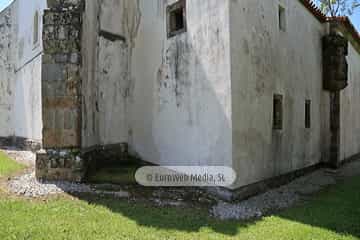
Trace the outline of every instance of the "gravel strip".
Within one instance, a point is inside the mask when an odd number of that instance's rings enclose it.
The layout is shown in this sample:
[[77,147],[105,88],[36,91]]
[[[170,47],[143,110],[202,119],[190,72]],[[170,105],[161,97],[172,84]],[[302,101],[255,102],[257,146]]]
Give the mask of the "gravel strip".
[[308,196],[319,191],[323,188],[330,185],[336,184],[336,176],[327,174],[325,170],[318,170],[313,173],[303,177],[299,178],[292,182],[279,188],[267,191],[266,193],[256,196],[242,202],[233,204],[224,202],[220,202],[211,209],[211,214],[217,218],[224,220],[247,220],[261,217],[273,211],[276,211],[288,208],[303,200]]
[[224,202],[220,202],[212,208],[211,212],[213,216],[222,220],[228,220],[232,219],[237,220],[245,220],[262,217],[263,216],[271,211],[283,209],[287,208],[293,205],[301,199],[301,196],[294,191],[286,188],[287,187],[283,187],[278,189],[269,191],[263,194],[254,197],[236,204],[233,204]]
[[9,180],[8,184],[8,188],[10,192],[23,196],[32,198],[43,197],[50,195],[56,194],[67,193],[86,193],[107,195],[111,195],[118,198],[127,198],[131,195],[127,192],[123,191],[102,191],[94,189],[91,185],[66,182],[61,181],[53,182],[41,182],[37,181],[35,177],[35,173],[31,173]]
[[23,164],[27,166],[35,166],[36,154],[30,151],[24,151],[18,150],[15,148],[2,148],[0,150],[7,154],[8,156],[18,162]]

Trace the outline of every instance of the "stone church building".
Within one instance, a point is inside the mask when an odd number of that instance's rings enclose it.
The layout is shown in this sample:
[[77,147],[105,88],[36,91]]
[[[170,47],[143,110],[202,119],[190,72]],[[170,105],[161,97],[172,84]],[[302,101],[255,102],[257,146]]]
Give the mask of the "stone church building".
[[327,18],[308,0],[75,0],[16,0],[0,14],[0,138],[3,144],[15,144],[34,149],[43,148],[37,154],[36,172],[38,179],[82,181],[87,171],[103,161],[134,156],[154,165],[229,166],[237,172],[237,181],[228,189],[246,192],[252,185],[254,190],[273,180],[295,175],[322,164],[336,167],[360,154],[360,36],[348,18]]

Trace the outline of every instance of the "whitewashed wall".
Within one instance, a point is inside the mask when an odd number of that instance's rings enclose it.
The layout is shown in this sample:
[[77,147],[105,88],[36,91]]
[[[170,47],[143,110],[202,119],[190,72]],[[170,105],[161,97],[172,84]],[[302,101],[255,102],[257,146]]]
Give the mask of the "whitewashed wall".
[[[321,40],[325,33],[325,26],[312,15],[298,0],[235,0],[229,1],[209,0],[205,1],[187,0],[187,32],[168,39],[166,33],[166,7],[175,0],[105,0],[100,2],[87,0],[84,21],[83,54],[84,72],[83,141],[84,147],[123,142],[129,143],[131,151],[147,161],[157,164],[179,164],[226,165],[233,166],[239,175],[234,188],[243,186],[311,166],[328,159],[330,132],[329,93],[322,90],[322,45]],[[282,93],[284,106],[284,130],[272,131],[273,95]],[[279,5],[286,9],[286,32],[279,30],[278,13]],[[311,129],[305,129],[305,100],[311,100]],[[124,37],[125,41],[110,39],[100,35],[98,30]],[[350,74],[356,78],[356,70],[352,69]],[[356,64],[353,52],[349,59]]]
[[[1,125],[0,136],[4,137],[13,136],[26,138],[37,141],[41,141],[42,137],[41,98],[41,57],[42,47],[41,43],[42,25],[42,14],[43,10],[46,6],[46,0],[16,0],[6,9],[0,15],[11,13],[10,19],[11,23],[10,29],[11,37],[7,47],[7,55],[1,52],[1,57],[7,56],[6,62],[9,66],[6,70],[0,66],[0,71],[4,71],[2,75],[8,77],[0,79],[0,86],[4,86],[0,92],[2,96],[8,96],[1,99],[0,110],[1,114],[0,123]],[[39,40],[37,44],[33,44],[34,16],[36,9],[39,13]]]
[[154,1],[140,0],[141,22],[136,41],[132,61],[131,78],[134,88],[130,100],[130,142],[135,152],[145,159],[157,164],[198,165],[225,165],[230,166],[232,161],[231,142],[231,81],[230,76],[229,1],[209,0],[205,1],[191,0],[186,1],[187,7],[187,32],[168,39],[166,33],[166,6],[175,1]]
[[[322,90],[322,47],[321,40],[324,33],[324,27],[299,1],[289,0],[233,0],[230,6],[232,94],[233,116],[233,150],[234,166],[239,174],[236,187],[247,185],[319,163],[322,158],[322,151],[328,147],[329,95]],[[273,94],[283,94],[283,130],[279,131],[273,129]],[[307,99],[311,100],[311,129],[305,129],[305,103]],[[286,9],[286,31],[280,31],[279,26],[279,4]]]
[[[85,66],[84,92],[85,92],[84,121],[83,133],[85,146],[123,142],[128,142],[132,151],[147,161],[157,164],[222,164],[231,165],[231,122],[230,65],[228,1],[209,0],[205,1],[187,0],[187,14],[188,32],[170,39],[167,38],[166,27],[166,6],[176,1],[151,0],[132,1],[126,0],[107,0],[102,2],[87,1],[86,6],[84,48],[91,51],[85,51],[84,63],[97,66],[95,70]],[[127,42],[109,40],[101,36],[95,36],[89,30],[93,28],[90,23],[98,17],[101,23],[95,23],[101,30],[123,36]],[[118,24],[108,20],[109,15],[114,16]]]
[[349,84],[347,88],[341,92],[340,100],[341,106],[341,122],[340,120],[341,128],[340,133],[341,137],[340,152],[340,159],[343,160],[347,159],[359,153],[360,153],[360,56],[359,52],[355,49],[351,43],[349,43],[349,54],[347,58],[349,67]]
[[[30,1],[26,0],[17,0],[18,8],[17,47],[16,80],[14,92],[13,122],[14,124],[14,135],[38,141],[42,141],[42,128],[41,93],[41,64],[42,42],[42,21],[43,11],[46,7],[46,0],[34,0]],[[34,15],[37,10],[39,14],[39,22],[38,41],[35,45],[33,39],[34,33]]]
[[5,137],[13,135],[13,128],[11,112],[13,105],[12,106],[13,92],[13,81],[15,77],[14,71],[15,63],[14,53],[13,48],[14,48],[15,32],[16,30],[14,29],[16,18],[15,14],[17,9],[15,4],[11,4],[11,5],[0,13],[0,137]]

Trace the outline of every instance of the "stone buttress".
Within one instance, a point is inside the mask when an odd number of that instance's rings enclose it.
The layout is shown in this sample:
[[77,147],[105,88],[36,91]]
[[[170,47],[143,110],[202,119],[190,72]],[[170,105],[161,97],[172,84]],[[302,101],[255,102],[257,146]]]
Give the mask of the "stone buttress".
[[44,11],[43,22],[43,42],[42,71],[42,100],[43,104],[42,108],[43,122],[43,150],[37,153],[36,168],[36,178],[46,180],[66,180],[78,182],[83,180],[86,170],[86,165],[81,155],[81,42],[82,17],[84,5],[83,0],[48,0],[48,9]]

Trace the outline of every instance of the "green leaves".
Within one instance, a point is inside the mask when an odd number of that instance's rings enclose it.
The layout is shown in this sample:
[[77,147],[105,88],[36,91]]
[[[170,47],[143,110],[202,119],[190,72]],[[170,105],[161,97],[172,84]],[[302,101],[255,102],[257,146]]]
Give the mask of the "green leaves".
[[322,12],[328,16],[334,17],[339,16],[344,16],[348,15],[349,16],[353,14],[360,6],[360,0],[317,0],[319,6]]

